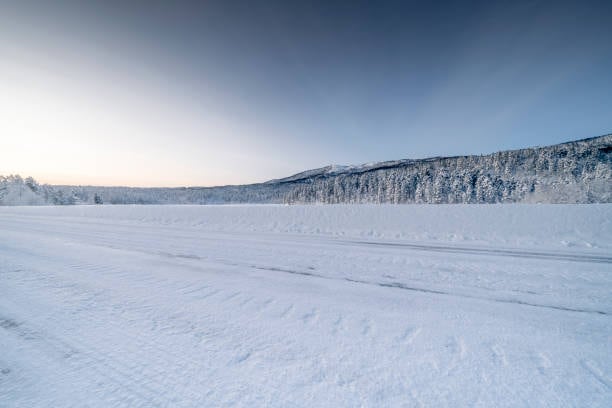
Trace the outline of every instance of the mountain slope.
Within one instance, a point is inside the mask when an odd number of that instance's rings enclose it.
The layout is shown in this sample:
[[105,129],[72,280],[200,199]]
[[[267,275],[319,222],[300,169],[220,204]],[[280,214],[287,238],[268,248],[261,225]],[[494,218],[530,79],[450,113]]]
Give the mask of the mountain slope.
[[405,160],[350,167],[335,172],[328,170],[309,177],[293,176],[278,182],[291,182],[295,186],[285,198],[286,202],[364,203],[468,203],[533,202],[570,203],[610,202],[612,198],[612,134],[598,137],[544,147],[499,152],[482,156],[437,157],[419,160]]

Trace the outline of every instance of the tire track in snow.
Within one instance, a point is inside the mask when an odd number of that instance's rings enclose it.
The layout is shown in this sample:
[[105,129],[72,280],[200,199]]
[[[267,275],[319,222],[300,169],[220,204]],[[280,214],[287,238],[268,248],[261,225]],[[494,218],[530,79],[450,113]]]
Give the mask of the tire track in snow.
[[593,361],[587,360],[582,360],[581,365],[599,382],[605,387],[609,390],[612,390],[612,379],[605,374]]
[[[106,328],[112,328],[111,333],[120,334],[119,338],[136,340],[139,345],[134,353],[113,356],[113,352],[104,352],[96,347],[100,340],[97,336],[82,338],[78,336],[66,336],[71,331],[63,325],[64,320],[58,320],[58,316],[53,316],[42,326],[53,327],[55,333],[41,332],[45,335],[35,335],[40,331],[32,330],[24,331],[22,324],[10,319],[0,319],[2,326],[19,329],[24,334],[22,338],[35,340],[45,348],[67,350],[63,358],[72,357],[70,361],[79,363],[75,369],[65,365],[63,373],[70,375],[76,371],[89,370],[104,379],[104,383],[113,384],[114,389],[121,388],[124,401],[131,401],[135,398],[140,401],[136,406],[157,406],[166,404],[165,393],[160,394],[154,390],[175,390],[176,386],[182,386],[181,382],[171,381],[172,387],[168,388],[170,378],[163,378],[168,374],[164,371],[154,370],[153,366],[144,363],[151,361],[162,363],[164,367],[180,365],[182,372],[188,369],[195,372],[198,367],[194,362],[177,352],[172,348],[155,341],[155,336],[134,336],[131,330],[127,331],[113,319],[105,319]],[[40,278],[35,281],[37,289],[44,291],[50,288],[63,287],[62,278],[47,272],[31,270]],[[92,311],[108,310],[110,300],[106,299]],[[134,311],[144,309],[128,304],[122,304],[122,308]],[[94,321],[101,316],[95,315],[85,320]],[[149,321],[145,315],[137,321]],[[86,293],[90,290],[82,287]],[[28,309],[21,307],[22,311]]]
[[[441,290],[410,286],[401,282],[378,282],[349,278],[332,277],[320,274],[311,269],[304,271],[294,270],[287,268],[260,265],[244,262],[228,261],[216,258],[215,263],[235,267],[248,267],[253,269],[291,274],[330,280],[344,280],[354,283],[380,286],[430,294],[443,295],[520,305],[561,311],[604,315],[607,316],[612,314],[608,311],[546,304],[526,301],[518,299],[498,298],[449,292]],[[186,262],[196,262],[205,260],[204,258],[190,254],[182,254],[178,256],[171,253],[132,248],[121,248],[116,245],[103,245],[103,247],[124,252],[134,252],[163,257],[169,260],[174,259]],[[356,243],[364,245],[413,247],[413,244],[383,243],[364,241],[343,241],[349,243]],[[420,251],[431,247],[434,252],[441,248],[444,252],[448,248],[452,251],[461,252],[457,247],[440,247],[424,245],[417,245]],[[495,255],[497,250],[482,249],[480,254]],[[516,257],[523,253],[515,250]],[[86,245],[97,246],[100,244],[89,243]],[[202,297],[202,299],[217,293],[217,292]],[[554,259],[553,256],[546,259]],[[612,258],[607,257],[611,261],[612,263]]]
[[396,248],[429,252],[436,252],[478,255],[501,256],[520,258],[527,258],[547,260],[596,263],[603,263],[608,264],[612,263],[612,257],[600,255],[589,255],[554,252],[502,249],[471,247],[454,246],[426,244],[402,243],[349,240],[347,241],[337,241],[342,243],[369,246]]
[[[496,256],[511,256],[515,257],[545,259],[549,260],[606,263],[612,262],[612,257],[548,252],[482,248],[403,243],[364,241],[342,241],[334,239],[326,240],[328,244],[354,245],[363,246],[374,246],[392,248],[402,248],[412,250],[483,255]],[[375,282],[348,278],[344,280],[356,283],[368,284],[426,293],[478,299],[503,303],[507,303],[572,312],[611,315],[608,311],[548,304],[508,298],[495,298],[484,296],[463,294],[434,289],[412,286],[399,282]],[[210,259],[189,253],[154,252],[143,248],[128,248],[118,246],[116,241],[113,237],[114,244],[103,244],[102,246],[112,249],[131,252],[139,252],[187,262],[192,261],[204,261]],[[319,274],[310,268],[306,271],[294,270],[286,268],[237,262],[214,258],[213,262],[230,266],[239,266],[248,267],[260,270],[267,270],[328,279],[340,279]],[[101,244],[89,242],[88,245],[97,246]],[[85,237],[89,235],[81,234]]]
[[[571,312],[605,315],[610,315],[610,312],[606,311],[582,308],[576,308],[559,305],[553,305],[524,301],[519,299],[497,298],[456,293],[434,289],[425,288],[410,286],[400,282],[375,282],[350,278],[340,278],[328,276],[320,274],[309,268],[308,271],[303,271],[280,267],[273,266],[269,266],[216,259],[215,263],[236,267],[247,267],[258,270],[270,271],[331,280],[343,280],[355,283],[381,286],[431,294],[444,295],[490,301],[501,303],[506,303]],[[177,256],[174,254],[154,252],[138,249],[129,249],[112,246],[108,248],[124,251],[144,253],[150,255],[162,256],[170,259],[175,258],[186,262],[193,261],[202,261],[204,258],[189,254]],[[381,243],[365,241],[343,241],[350,243],[356,243],[369,245],[386,246],[413,246],[413,244],[388,243]],[[414,244],[419,247],[414,249],[432,248],[433,251],[450,249],[453,252],[461,252],[466,248],[459,249],[456,247],[442,247]],[[468,251],[475,250],[482,255],[495,255],[497,250],[491,249],[470,248]],[[569,260],[562,257],[557,259],[553,257],[557,254],[547,253],[551,256],[545,259],[554,260]],[[499,250],[503,252],[511,252],[517,256],[524,253],[520,251]],[[612,262],[612,257],[603,257],[607,259]],[[536,254],[547,254],[542,252]]]
[[596,314],[608,316],[611,312],[589,309],[582,309],[556,305],[551,305],[529,302],[517,299],[495,298],[481,296],[456,293],[433,289],[422,288],[409,286],[400,282],[375,282],[349,278],[339,278],[322,275],[311,272],[297,271],[284,268],[259,266],[253,265],[244,265],[255,269],[276,272],[292,274],[329,280],[342,280],[359,284],[373,285],[382,287],[399,289],[430,294],[451,296],[464,298],[473,299],[503,303],[515,304],[525,306],[543,308],[561,311],[583,313]]
[[[111,358],[106,354],[95,348],[92,343],[83,344],[74,338],[68,339],[42,331],[28,324],[10,319],[2,318],[3,328],[11,331],[16,335],[26,340],[25,346],[29,348],[36,348],[50,351],[55,356],[57,361],[65,361],[68,366],[63,366],[64,370],[57,375],[68,376],[75,375],[82,371],[91,371],[97,374],[98,378],[113,383],[115,391],[124,394],[124,398],[132,398],[137,397],[140,401],[139,406],[160,406],[158,398],[162,397],[160,390],[163,384],[158,382],[151,387],[134,379],[133,372],[124,364]],[[106,383],[98,381],[96,386],[106,386]]]
[[[375,282],[345,277],[343,278],[328,276],[317,273],[310,269],[306,271],[292,270],[292,269],[273,266],[267,266],[216,259],[215,263],[236,267],[248,267],[253,269],[291,274],[330,280],[343,280],[354,283],[380,286],[407,290],[417,292],[458,297],[503,303],[507,303],[563,311],[604,315],[609,316],[611,312],[599,310],[576,308],[558,305],[553,305],[524,301],[519,299],[497,298],[456,293],[434,289],[416,287],[407,285],[401,282]],[[182,256],[178,257],[174,255],[163,253],[132,249],[119,248],[111,247],[111,249],[144,253],[150,255],[163,256],[170,259],[175,258],[187,261],[200,261],[204,259],[194,255]],[[377,245],[380,243],[371,243]],[[488,253],[490,256],[494,253]]]

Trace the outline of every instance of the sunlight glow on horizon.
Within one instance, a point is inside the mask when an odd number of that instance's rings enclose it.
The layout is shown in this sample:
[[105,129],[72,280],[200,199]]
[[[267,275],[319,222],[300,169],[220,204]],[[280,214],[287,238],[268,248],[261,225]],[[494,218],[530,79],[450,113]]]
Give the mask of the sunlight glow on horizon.
[[150,4],[146,2],[94,2],[76,6],[67,0],[34,4],[19,1],[6,6],[0,14],[0,175],[17,174],[54,184],[149,186],[209,186],[263,182],[331,164],[350,165],[387,160],[490,153],[497,151],[552,144],[609,133],[612,102],[612,50],[609,46],[611,7],[602,1],[597,7],[568,2],[484,2],[472,6],[403,2],[385,4],[357,3],[352,6],[316,1],[308,5],[277,3],[258,5],[218,1]]
[[[257,165],[240,149],[251,144],[248,150],[258,155],[258,147],[244,137],[246,132],[219,114],[199,112],[174,95],[161,93],[155,82],[146,83],[140,78],[129,78],[130,88],[116,86],[122,78],[114,78],[107,72],[96,72],[94,77],[101,79],[93,83],[78,70],[58,76],[58,67],[37,67],[33,60],[20,64],[3,64],[0,68],[0,75],[7,80],[0,98],[2,144],[0,174],[19,174],[33,177],[43,183],[55,184],[152,186],[209,186],[258,182],[284,175],[285,169],[258,167],[262,174],[258,177],[249,173],[249,167]],[[201,172],[201,163],[205,163],[213,171]]]

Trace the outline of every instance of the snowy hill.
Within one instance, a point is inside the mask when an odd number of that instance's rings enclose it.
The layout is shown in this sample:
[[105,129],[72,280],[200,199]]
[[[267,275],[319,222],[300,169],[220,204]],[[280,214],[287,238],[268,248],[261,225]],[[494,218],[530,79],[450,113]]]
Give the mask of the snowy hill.
[[400,160],[339,168],[327,167],[315,174],[301,173],[278,182],[295,184],[284,198],[284,202],[297,203],[319,202],[332,203],[478,203],[523,202],[573,203],[610,202],[612,198],[612,134],[552,146],[506,151],[480,156],[437,157],[419,160]]
[[271,180],[265,183],[267,184],[274,183],[285,183],[304,180],[322,176],[326,177],[344,174],[355,173],[360,173],[373,170],[377,170],[401,166],[415,162],[415,160],[407,159],[403,160],[399,160],[369,163],[358,165],[331,165],[321,168],[304,171],[288,177],[280,179]]
[[612,203],[612,134],[549,146],[499,152],[487,155],[436,157],[417,160],[407,159],[348,166],[333,165],[306,171],[284,178],[258,184],[214,187],[148,188],[78,186],[38,186],[33,180],[28,184],[19,177],[0,178],[0,204],[72,204],[77,203],[144,204],[215,204],[238,203],[495,203],[518,202],[561,203]]

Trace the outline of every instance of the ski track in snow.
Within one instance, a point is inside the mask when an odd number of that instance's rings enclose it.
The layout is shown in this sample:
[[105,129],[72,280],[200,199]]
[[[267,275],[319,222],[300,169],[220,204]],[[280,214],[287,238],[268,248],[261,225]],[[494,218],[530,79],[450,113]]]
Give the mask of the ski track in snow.
[[[373,217],[371,228],[378,232],[367,238],[338,229],[339,236],[266,230],[261,217],[277,214],[278,222],[307,223],[339,207],[235,207],[235,230],[215,230],[197,217],[213,220],[232,212],[232,207],[202,207],[186,211],[181,207],[0,208],[0,406],[186,407],[201,406],[612,406],[612,270],[606,249],[610,247],[612,206],[592,206],[597,225],[590,233],[575,214],[577,206],[557,206],[554,211],[576,219],[574,238],[542,227],[542,236],[522,235],[515,218],[503,230],[499,221],[488,230],[467,225],[464,232],[483,239],[457,243],[439,238],[425,242],[413,242],[419,231],[406,229],[403,234],[410,239],[389,240],[383,223]],[[506,216],[515,208],[521,219],[544,223],[546,209],[538,206],[497,206]],[[368,215],[391,207],[350,208],[358,224]],[[432,228],[441,230],[439,208],[416,208],[422,215],[432,211]],[[456,224],[462,211],[469,217],[479,212],[477,207],[448,209]],[[594,246],[565,248],[553,245],[556,233],[558,242],[589,241]],[[501,245],[495,233],[510,235],[517,246]],[[157,216],[135,221],[135,211]],[[411,215],[411,206],[388,211]]]

